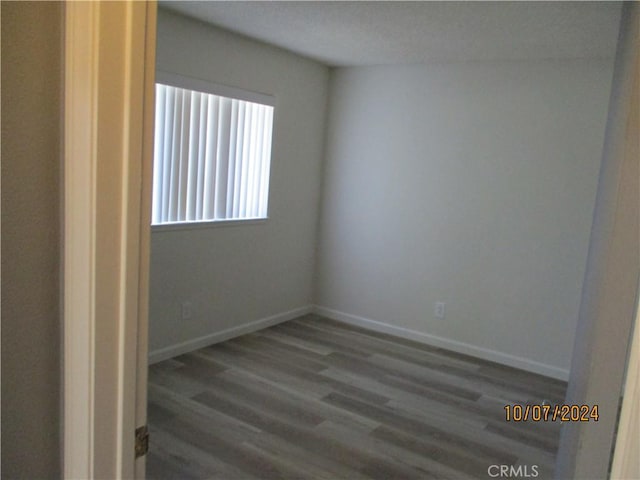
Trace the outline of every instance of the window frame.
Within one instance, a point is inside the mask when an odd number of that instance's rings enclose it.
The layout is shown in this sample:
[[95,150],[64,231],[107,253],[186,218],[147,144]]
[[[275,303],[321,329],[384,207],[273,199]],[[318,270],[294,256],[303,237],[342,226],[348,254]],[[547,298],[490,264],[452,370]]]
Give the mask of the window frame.
[[[271,155],[273,152],[273,140],[275,136],[276,101],[275,95],[258,92],[221,84],[197,78],[156,69],[154,88],[159,84],[240,100],[269,106],[273,108],[273,124],[271,138]],[[206,228],[232,227],[243,225],[257,225],[265,223],[269,220],[269,209],[271,189],[269,188],[267,199],[267,214],[263,217],[229,218],[214,220],[196,220],[168,222],[150,225],[153,232],[201,229]],[[270,161],[268,176],[268,184],[271,185],[271,175],[272,165]]]

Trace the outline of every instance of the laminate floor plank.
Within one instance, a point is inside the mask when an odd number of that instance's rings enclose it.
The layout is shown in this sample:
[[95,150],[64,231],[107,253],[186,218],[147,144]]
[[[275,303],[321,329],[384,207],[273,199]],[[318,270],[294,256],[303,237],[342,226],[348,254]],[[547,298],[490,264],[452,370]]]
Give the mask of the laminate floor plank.
[[438,408],[432,408],[428,405],[421,407],[414,405],[406,398],[390,404],[391,408],[399,408],[399,404],[409,414],[413,414],[421,417],[423,422],[431,426],[474,442],[487,444],[501,451],[509,453],[519,458],[526,458],[541,465],[552,465],[555,460],[554,455],[540,448],[536,444],[524,442],[516,442],[512,439],[486,429],[487,424],[480,424],[472,418],[463,418],[450,414],[441,414],[442,410]]
[[[339,437],[353,444],[357,444],[370,451],[381,452],[398,462],[416,469],[423,474],[424,478],[460,479],[470,478],[455,466],[451,466],[453,462],[443,462],[441,457],[427,455],[428,449],[423,448],[418,453],[397,445],[392,442],[388,442],[381,436],[377,434],[360,432],[342,425],[327,421],[316,428],[323,431]],[[457,461],[467,462],[468,457],[460,456]]]
[[286,366],[280,369],[280,365],[275,365],[261,362],[247,357],[238,353],[237,349],[235,350],[216,345],[216,346],[203,349],[198,353],[207,356],[215,357],[217,361],[226,365],[235,370],[240,370],[249,371],[283,385],[287,385],[295,389],[306,392],[307,394],[320,398],[328,393],[332,391],[330,387],[318,384],[295,375],[295,372]]
[[394,470],[399,478],[411,478],[415,476],[410,470],[387,460],[383,456],[372,454],[361,449],[360,446],[344,443],[341,439],[325,435],[320,431],[302,427],[275,417],[269,414],[226,399],[216,393],[210,392],[205,392],[193,398],[214,409],[225,413],[281,438],[286,438],[297,445],[304,446],[307,450],[326,457],[329,462],[339,462],[346,466],[358,470],[375,462],[389,470]]
[[372,432],[372,436],[394,445],[407,451],[412,452],[418,455],[423,455],[443,465],[451,468],[460,474],[459,476],[470,476],[473,478],[482,478],[487,469],[493,462],[488,462],[484,459],[476,458],[472,453],[448,448],[441,446],[437,441],[424,437],[417,437],[384,425]]
[[286,355],[293,359],[312,360],[321,364],[325,359],[325,355],[333,352],[327,349],[326,353],[320,354],[299,346],[294,345],[290,342],[283,342],[282,339],[272,337],[267,335],[263,335],[259,332],[253,335],[246,335],[236,340],[244,342],[241,344],[264,351],[268,351],[272,350],[281,354]]
[[225,378],[215,377],[208,381],[208,391],[212,390],[219,393],[229,400],[239,402],[251,408],[269,411],[271,415],[275,416],[293,424],[303,427],[313,427],[324,421],[324,417],[287,397],[282,392],[261,388],[259,384],[244,384]]
[[415,350],[429,352],[440,352],[442,349],[409,339],[393,336],[383,333],[331,319],[318,316],[310,313],[299,320],[306,322],[321,322],[327,325],[331,325],[344,330],[358,332],[371,337],[378,338],[385,341],[390,341],[398,345],[405,345]]
[[357,430],[370,431],[379,426],[379,423],[354,413],[328,405],[319,398],[307,395],[304,391],[295,391],[287,388],[283,388],[279,385],[270,380],[258,377],[247,371],[237,371],[231,370],[220,375],[225,378],[233,378],[243,382],[249,382],[253,385],[263,385],[265,389],[274,389],[277,394],[301,405],[304,405],[309,411],[326,419],[331,420]]
[[339,352],[348,354],[354,356],[366,358],[372,353],[365,349],[356,347],[352,345],[346,345],[338,339],[332,338],[327,338],[326,336],[318,335],[313,331],[300,325],[292,324],[287,322],[273,327],[277,332],[281,332],[308,342],[314,342],[327,348],[331,349],[332,353]]
[[[253,362],[249,365],[261,365],[262,368],[266,368],[270,365],[274,366],[272,373],[277,374],[285,374],[311,386],[312,391],[322,392],[321,397],[328,391],[338,391],[342,393],[376,403],[384,403],[390,399],[371,391],[367,391],[326,377],[319,374],[332,362],[328,355],[325,359],[326,364],[322,365],[315,362],[311,364],[299,362],[297,358],[293,358],[287,355],[287,352],[274,351],[274,349],[268,346],[261,348],[241,343],[230,343],[226,345],[228,353],[237,355],[247,362]],[[228,366],[233,363],[226,360]]]
[[399,378],[404,380],[409,383],[423,387],[432,389],[437,392],[445,393],[471,400],[477,400],[482,395],[477,391],[457,386],[450,383],[434,379],[426,373],[422,375],[418,375],[402,368],[396,368],[373,363],[368,359],[363,359],[351,356],[347,354],[335,352],[328,356],[332,366],[351,371],[355,373],[377,379],[384,383],[385,377]]
[[161,386],[178,393],[187,398],[203,391],[204,387],[201,383],[186,375],[184,375],[182,370],[173,370],[157,371],[153,365],[149,370],[149,382],[150,388],[153,386]]
[[[155,401],[172,411],[180,411],[180,414],[158,426],[151,425],[151,435],[160,430],[178,439],[190,447],[182,450],[182,455],[189,458],[187,473],[194,477],[194,465],[210,469],[206,475],[195,475],[199,478],[263,478],[263,472],[270,478],[293,478],[301,473],[284,465],[274,464],[271,460],[247,450],[244,445],[248,439],[253,439],[262,434],[261,430],[232,416],[226,415],[190,399],[185,399],[162,387],[158,387],[151,392]],[[166,435],[163,442],[163,437],[157,437],[155,442],[151,442],[151,452],[161,450],[175,452],[177,447],[176,442],[168,440]],[[201,461],[212,450],[218,452],[207,462]]]
[[150,387],[150,392],[153,396],[148,403],[159,405],[173,413],[178,413],[161,424],[151,424],[166,429],[166,425],[170,423],[173,419],[178,417],[183,420],[198,424],[201,428],[228,432],[228,438],[235,438],[237,442],[241,442],[247,438],[252,438],[254,434],[263,433],[260,429],[250,424],[244,422],[234,417],[210,408],[205,405],[190,398],[181,397],[177,394],[162,387]]
[[324,399],[328,403],[366,416],[381,423],[419,438],[426,438],[436,441],[445,446],[460,447],[470,451],[475,455],[487,460],[506,463],[517,460],[512,454],[488,445],[473,441],[439,428],[417,419],[407,411],[401,411],[396,408],[370,405],[341,395],[333,392]]
[[[444,405],[461,406],[475,406],[475,402],[451,395],[426,386],[418,385],[405,380],[386,375],[368,374],[369,372],[356,369],[343,369],[335,367],[331,367],[320,373],[324,376],[340,380],[363,390],[369,390],[376,391],[380,394],[392,400],[400,398],[416,398],[419,402],[423,400],[428,403],[430,401],[437,402],[440,406]],[[478,409],[480,414],[485,411]]]
[[307,350],[313,353],[322,355],[326,355],[334,351],[330,348],[321,346],[313,342],[308,342],[292,336],[280,331],[277,331],[272,328],[262,330],[251,334],[260,337],[265,337],[276,340],[282,343],[288,344],[297,348]]
[[[430,425],[459,434],[477,442],[486,442],[506,451],[513,450],[527,458],[532,458],[543,464],[553,463],[554,458],[542,450],[533,447],[526,443],[514,443],[512,438],[499,435],[495,435],[484,429],[492,419],[504,421],[504,403],[500,404],[492,401],[493,409],[489,410],[485,407],[480,407],[474,402],[459,400],[454,404],[449,397],[443,401],[437,396],[435,400],[430,392],[418,387],[417,393],[409,393],[372,380],[341,371],[330,369],[323,372],[324,375],[333,376],[347,381],[351,381],[362,388],[378,389],[382,393],[395,399],[390,401],[389,406],[422,415],[422,420]],[[550,422],[536,423],[527,423],[522,422],[507,424],[514,428],[521,428],[526,431],[540,432],[548,438],[557,440],[559,436],[559,424]]]
[[[456,395],[455,391],[440,390],[436,388],[435,390],[451,397],[456,397],[461,400],[468,400],[476,402],[483,395],[490,395],[498,397],[508,403],[524,403],[529,397],[525,394],[498,387],[493,384],[485,384],[476,381],[472,381],[444,372],[429,368],[418,369],[413,365],[401,364],[399,360],[391,359],[377,355],[372,355],[368,360],[370,364],[377,365],[384,369],[388,374],[383,377],[385,382],[410,391],[420,391],[420,387],[435,388],[431,385],[412,379],[416,378],[425,377],[433,382],[458,387],[464,394]],[[403,376],[392,374],[393,370],[405,372]]]
[[[191,445],[161,428],[151,425],[150,434],[155,440],[151,446],[150,454],[155,456],[146,463],[154,470],[147,472],[147,478],[163,478],[179,480],[183,478],[233,480],[258,480],[257,477],[250,476],[249,474],[221,461],[217,456],[213,456],[202,450]],[[165,462],[158,464],[155,458],[165,459]]]
[[175,459],[173,452],[158,452],[153,450],[148,453],[146,477],[161,480],[195,480],[201,477],[190,472],[191,468],[188,462],[183,463]]
[[[436,362],[444,366],[447,371],[452,367],[458,367],[476,372],[489,382],[503,382],[507,380],[509,385],[513,388],[529,387],[533,385],[543,391],[563,399],[566,389],[566,382],[510,367],[475,358],[468,355],[422,344],[411,340],[394,337],[382,333],[343,323],[335,320],[323,318],[313,315],[309,315],[295,321],[306,323],[316,328],[329,328],[349,332],[364,338],[376,339],[384,343],[392,344],[395,348],[403,346],[413,351],[426,352],[430,356],[437,358]],[[383,349],[378,351],[383,354]]]
[[471,371],[477,371],[480,367],[471,360],[459,360],[443,355],[436,351],[431,351],[419,350],[403,344],[398,344],[388,340],[377,337],[373,337],[363,332],[340,328],[333,325],[318,321],[313,322],[301,320],[293,320],[297,324],[304,325],[315,330],[321,330],[335,335],[339,335],[347,339],[352,343],[356,345],[360,345],[364,348],[389,357],[396,358],[421,365],[430,365],[441,366],[448,365],[453,366]]
[[[230,340],[228,344],[241,349],[249,353],[268,356],[272,362],[278,362],[293,365],[297,369],[307,370],[313,372],[317,372],[323,370],[327,366],[323,363],[325,356],[318,356],[318,358],[311,358],[312,355],[303,356],[298,352],[294,352],[289,349],[279,349],[271,345],[267,345],[261,344],[260,340],[249,336],[245,336],[234,340]],[[270,355],[270,352],[275,353]]]
[[181,418],[176,418],[167,423],[166,428],[170,428],[172,433],[199,450],[210,452],[215,452],[215,456],[225,463],[229,464],[245,473],[248,477],[276,479],[288,479],[301,478],[304,474],[297,468],[291,468],[286,464],[272,461],[272,458],[263,455],[245,447],[243,443],[238,443],[230,439],[226,431],[201,428],[201,424],[185,421]]
[[[261,422],[253,421],[249,424],[244,420],[255,420],[255,416],[244,418],[236,413],[243,411],[256,411],[256,406],[250,400],[234,398],[234,392],[216,390],[215,394],[221,397],[221,403],[214,403],[209,396],[209,401],[200,401],[190,398],[186,399],[163,387],[151,387],[152,405],[157,402],[175,418],[175,412],[180,410],[182,419],[197,428],[205,431],[224,432],[226,441],[237,444],[241,450],[248,449],[260,456],[264,454],[269,458],[275,455],[288,469],[291,475],[300,475],[300,471],[294,474],[292,464],[296,469],[300,468],[300,459],[304,458],[305,472],[311,472],[315,475],[311,477],[305,473],[301,478],[364,478],[355,470],[350,470],[338,463],[330,463],[316,455],[313,450],[302,447],[286,438],[273,435],[255,426]],[[193,447],[189,447],[198,466],[203,455],[213,460],[217,460],[211,468],[210,477],[215,478],[247,478],[249,474],[235,469],[235,473],[230,474],[229,470],[232,466],[224,463],[218,458]],[[170,446],[175,449],[178,440],[174,437],[169,439],[157,436],[158,431],[166,430],[165,434],[172,431],[172,422],[166,421],[157,427],[153,425],[151,433],[155,440],[152,444],[152,451],[157,452],[158,448]],[[289,418],[272,418],[264,420],[296,424]],[[194,476],[194,469],[191,465],[187,470],[188,476]],[[240,404],[239,408],[229,408],[234,402]],[[231,377],[230,372],[222,374],[227,378]],[[221,404],[227,408],[215,408]],[[204,462],[205,467],[212,462]],[[367,426],[366,431],[372,430]]]
[[504,405],[563,401],[567,386],[563,382],[450,351],[308,314],[297,319],[161,362],[149,367],[148,412],[150,452],[147,458],[147,479],[245,480],[270,479],[340,480],[461,479],[487,478],[488,466],[504,464],[537,469],[539,479],[551,478],[560,434],[560,422],[506,422]]
[[[453,425],[459,425],[465,428],[474,427],[480,429],[484,429],[491,418],[504,418],[502,407],[498,407],[496,412],[488,412],[484,409],[477,408],[476,403],[463,400],[455,400],[448,396],[420,387],[416,387],[418,393],[412,393],[404,389],[394,387],[368,378],[355,375],[345,374],[345,372],[333,369],[329,369],[321,373],[327,376],[339,378],[357,385],[362,389],[374,389],[392,399],[385,404],[410,411],[413,408],[419,411],[427,420],[434,417],[443,422],[449,421]],[[460,410],[465,411],[465,415],[460,415]]]
[[238,347],[245,352],[247,358],[251,358],[258,361],[267,357],[272,361],[282,362],[288,365],[294,365],[294,368],[287,368],[288,373],[298,378],[320,385],[329,387],[333,390],[371,402],[376,403],[385,403],[390,399],[373,391],[361,389],[334,379],[328,378],[320,373],[330,367],[331,363],[331,357],[327,356],[323,356],[310,364],[301,361],[298,354],[292,354],[289,349],[281,349],[268,342],[265,344],[259,339],[253,341],[246,341],[233,345]]
[[[312,455],[304,454],[304,462],[300,462],[300,457],[291,454],[291,452],[276,448],[272,442],[256,442],[252,440],[244,445],[246,447],[267,458],[271,458],[275,462],[287,462],[294,468],[305,468],[300,474],[298,478],[311,478],[325,480],[332,480],[336,478],[359,478],[359,473],[355,471],[332,471],[328,462],[318,461]],[[296,452],[299,455],[303,452]]]

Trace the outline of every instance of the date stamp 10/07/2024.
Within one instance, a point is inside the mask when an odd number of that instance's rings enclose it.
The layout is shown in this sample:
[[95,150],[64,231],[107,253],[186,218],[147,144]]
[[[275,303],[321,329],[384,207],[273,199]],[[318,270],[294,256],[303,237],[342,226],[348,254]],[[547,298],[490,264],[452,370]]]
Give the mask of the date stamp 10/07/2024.
[[504,406],[506,421],[509,422],[553,422],[557,421],[564,422],[581,422],[598,421],[599,417],[598,409],[598,405],[558,404],[555,405],[545,404],[526,405],[516,404]]

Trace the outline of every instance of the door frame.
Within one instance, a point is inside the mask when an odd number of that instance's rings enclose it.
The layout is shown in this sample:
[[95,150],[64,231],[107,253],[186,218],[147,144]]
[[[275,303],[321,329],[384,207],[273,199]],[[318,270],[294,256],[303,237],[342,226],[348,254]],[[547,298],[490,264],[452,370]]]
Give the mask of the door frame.
[[62,457],[64,478],[144,478],[144,461],[135,460],[135,428],[146,421],[146,375],[151,166],[155,56],[156,2],[119,1],[69,2],[65,3],[64,161],[63,334],[63,382]]
[[640,302],[637,308],[629,358],[627,362],[627,372],[624,387],[624,393],[619,420],[610,476],[611,480],[637,478],[640,474],[640,458],[637,454],[640,450]]

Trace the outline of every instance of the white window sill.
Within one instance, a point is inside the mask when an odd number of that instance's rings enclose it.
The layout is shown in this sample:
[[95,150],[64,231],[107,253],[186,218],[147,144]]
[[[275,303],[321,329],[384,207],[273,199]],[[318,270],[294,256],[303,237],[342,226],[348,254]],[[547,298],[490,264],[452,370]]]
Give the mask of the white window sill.
[[262,218],[232,219],[208,221],[175,222],[155,225],[151,225],[151,229],[152,233],[157,233],[169,231],[186,230],[204,229],[225,227],[232,227],[262,224],[267,222],[268,217],[260,217]]

